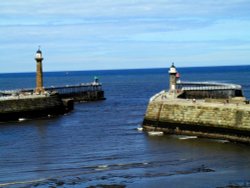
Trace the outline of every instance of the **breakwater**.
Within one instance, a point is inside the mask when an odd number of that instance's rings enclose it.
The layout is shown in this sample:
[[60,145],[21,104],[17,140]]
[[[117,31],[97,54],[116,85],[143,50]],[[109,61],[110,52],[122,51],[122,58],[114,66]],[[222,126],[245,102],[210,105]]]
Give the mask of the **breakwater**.
[[180,81],[180,77],[174,65],[171,65],[169,72],[170,77],[169,82],[170,87],[168,91],[164,90],[161,92],[156,94],[150,99],[144,119],[143,124],[144,131],[161,131],[170,134],[175,134],[195,136],[210,138],[223,139],[240,142],[250,143],[250,107],[249,102],[243,95],[241,85],[208,82],[184,82]]
[[50,92],[54,91],[58,92],[61,97],[61,98],[65,99],[72,98],[75,102],[92,101],[104,100],[105,99],[104,94],[104,92],[102,88],[102,84],[93,82],[94,83],[82,84],[74,85],[70,85],[54,87],[47,87],[46,86],[45,91],[50,91]]
[[43,95],[30,95],[28,96],[19,96],[1,97],[0,100],[0,121],[18,120],[24,118],[45,117],[61,114],[65,113],[67,110],[69,102],[64,103],[62,99],[61,99],[59,95],[47,95],[49,96]]
[[246,142],[250,143],[250,105],[246,104],[228,103],[215,102],[211,103],[200,100],[193,102],[192,100],[174,99],[170,99],[172,100],[151,101],[148,106],[146,114],[144,119],[143,126],[146,130],[160,130],[166,133],[175,134],[193,135],[201,137],[232,140],[230,141]]
[[54,115],[62,114],[68,112],[74,108],[74,102],[93,101],[104,100],[104,92],[100,83],[91,83],[89,84],[83,84],[67,86],[52,87],[44,88],[44,94],[38,94],[34,93],[34,89],[28,89],[5,91],[1,91],[0,104],[0,121],[18,120],[20,119],[27,118],[46,117]]
[[[90,101],[105,100],[104,91],[102,88],[102,84],[93,82],[94,83],[88,83],[84,84],[84,83],[74,85],[56,86],[46,87],[43,89],[47,92],[57,92],[63,100],[64,99],[72,99],[76,102]],[[34,89],[20,89],[16,90],[0,91],[0,94],[4,96],[13,95],[18,95],[21,93],[28,93],[32,94],[34,93]]]

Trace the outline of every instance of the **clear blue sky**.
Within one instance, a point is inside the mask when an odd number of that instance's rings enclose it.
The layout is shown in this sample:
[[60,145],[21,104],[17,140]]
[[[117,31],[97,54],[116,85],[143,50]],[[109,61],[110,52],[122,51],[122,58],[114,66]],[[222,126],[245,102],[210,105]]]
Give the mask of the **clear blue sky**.
[[34,56],[39,44],[44,54],[44,71],[71,70],[88,70],[167,67],[174,61],[177,67],[227,65],[243,65],[250,64],[250,0],[245,0],[5,0],[1,0],[0,5],[0,72],[35,72]]

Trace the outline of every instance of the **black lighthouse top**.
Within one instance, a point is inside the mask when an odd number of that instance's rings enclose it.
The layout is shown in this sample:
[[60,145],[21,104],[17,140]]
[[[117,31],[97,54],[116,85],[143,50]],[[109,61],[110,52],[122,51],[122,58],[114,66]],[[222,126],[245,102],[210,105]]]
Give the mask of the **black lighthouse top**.
[[177,73],[176,66],[175,68],[174,63],[172,63],[172,65],[169,70],[169,73],[172,74],[176,74]]
[[171,68],[177,68],[174,66],[174,62],[172,62]]
[[38,53],[42,54],[41,50],[39,49],[41,48],[39,48],[36,53]]
[[43,60],[42,53],[41,49],[40,51],[40,45],[36,53],[35,59],[38,60]]

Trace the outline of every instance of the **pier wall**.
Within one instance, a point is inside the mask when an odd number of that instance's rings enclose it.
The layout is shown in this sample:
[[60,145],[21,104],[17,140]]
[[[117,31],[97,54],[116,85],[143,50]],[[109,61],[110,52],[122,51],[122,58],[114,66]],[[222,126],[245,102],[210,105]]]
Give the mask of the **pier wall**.
[[250,105],[227,104],[219,103],[207,103],[203,101],[201,102],[198,101],[194,103],[190,101],[179,99],[176,100],[152,101],[149,103],[146,114],[144,120],[143,125],[145,129],[155,129],[162,130],[167,133],[194,135],[204,137],[219,138],[245,142],[250,142]]
[[25,118],[44,117],[53,115],[62,114],[70,111],[74,109],[74,102],[94,101],[103,100],[105,99],[104,95],[104,91],[102,89],[101,84],[97,83],[90,84],[83,84],[75,85],[67,86],[69,85],[64,86],[45,88],[43,89],[48,92],[43,95],[38,95],[34,93],[34,89],[27,89],[8,91],[0,91],[1,95],[0,102],[0,121],[17,120],[21,118]]
[[23,97],[4,100],[0,100],[0,121],[17,120],[20,118],[26,118],[41,117],[45,117],[49,115],[53,115],[62,114],[66,111],[66,107],[61,99],[58,95],[54,95],[56,96],[41,97],[27,98]]
[[105,99],[104,96],[104,91],[102,90],[95,90],[97,91],[93,90],[95,91],[86,91],[78,92],[62,93],[60,94],[61,98],[65,99],[72,98],[75,102],[90,101],[96,101]]

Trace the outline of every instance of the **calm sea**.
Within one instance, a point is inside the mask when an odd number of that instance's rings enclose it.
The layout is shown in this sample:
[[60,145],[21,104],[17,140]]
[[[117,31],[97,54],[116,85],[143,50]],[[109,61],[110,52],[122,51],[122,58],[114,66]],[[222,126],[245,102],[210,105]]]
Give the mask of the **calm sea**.
[[[148,69],[144,70],[89,71],[75,72],[52,72],[44,74],[46,86],[73,84],[85,82],[92,82],[94,76],[98,76],[103,84],[107,100],[98,102],[76,104],[75,110],[68,114],[50,119],[40,119],[17,122],[4,123],[0,124],[0,187],[36,187],[40,188],[49,187],[88,187],[93,186],[106,187],[103,185],[117,185],[129,187],[224,187],[236,186],[250,187],[250,147],[246,145],[223,142],[218,140],[198,139],[183,140],[175,136],[150,137],[145,133],[135,130],[142,122],[149,98],[157,92],[168,88],[168,69]],[[245,96],[250,99],[250,66],[232,66],[226,67],[179,68],[182,80],[193,81],[216,81],[239,84],[243,86]],[[35,86],[35,73],[20,73],[18,74],[0,74],[0,89],[31,88]]]

